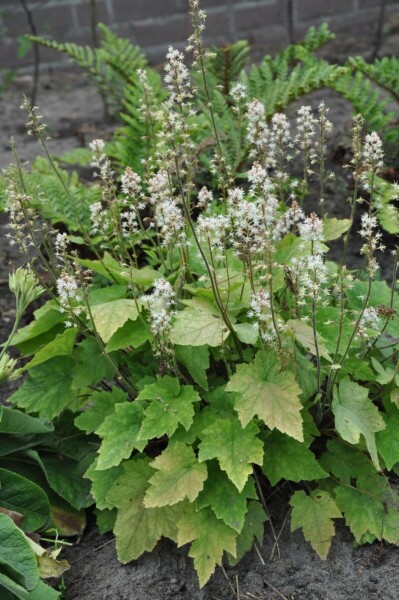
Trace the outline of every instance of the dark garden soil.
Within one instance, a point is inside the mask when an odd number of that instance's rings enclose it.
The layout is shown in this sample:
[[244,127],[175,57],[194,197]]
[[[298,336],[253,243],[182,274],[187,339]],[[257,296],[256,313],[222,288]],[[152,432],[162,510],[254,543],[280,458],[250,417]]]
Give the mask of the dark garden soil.
[[[111,535],[100,536],[94,525],[89,525],[79,545],[64,551],[72,567],[65,575],[65,600],[224,600],[236,598],[248,600],[397,600],[399,596],[399,549],[377,544],[355,548],[350,532],[340,524],[327,561],[321,561],[304,540],[302,533],[289,531],[289,517],[286,521],[287,498],[282,498],[272,511],[275,530],[280,533],[279,548],[275,547],[270,525],[266,525],[265,543],[258,553],[254,550],[235,568],[219,569],[204,590],[199,591],[196,576],[186,548],[178,549],[171,542],[161,541],[153,552],[126,566],[120,565],[117,560]],[[57,155],[73,149],[95,137],[109,137],[114,125],[104,122],[101,101],[94,89],[84,83],[81,77],[71,73],[43,75],[37,102],[50,128],[52,152]],[[350,193],[351,182],[346,173],[339,165],[349,159],[351,116],[349,104],[331,91],[323,90],[308,97],[305,101],[316,107],[321,99],[326,100],[335,129],[328,166],[337,173],[337,180],[329,186],[326,196],[326,210],[329,216],[343,217],[349,214],[349,205],[345,201]],[[0,169],[12,160],[8,139],[11,134],[16,138],[22,159],[31,161],[38,151],[37,143],[24,135],[24,116],[19,109],[22,93],[29,93],[30,79],[26,76],[15,79],[11,89],[0,100]],[[21,263],[20,255],[6,240],[6,216],[0,213],[0,340],[5,339],[13,323],[13,300],[7,286],[9,269]],[[362,53],[368,46],[358,41],[345,49],[335,46],[333,60],[349,53]],[[348,260],[351,267],[361,267],[360,244],[354,243]],[[389,280],[392,275],[391,258],[388,254],[381,262],[381,277]],[[399,51],[399,40],[397,36],[388,40],[388,51]],[[341,249],[337,246],[330,251],[329,258],[339,260]],[[1,388],[0,400],[6,400],[10,390]],[[308,204],[307,210],[318,210],[319,206]],[[393,247],[394,239],[387,237],[388,246]]]

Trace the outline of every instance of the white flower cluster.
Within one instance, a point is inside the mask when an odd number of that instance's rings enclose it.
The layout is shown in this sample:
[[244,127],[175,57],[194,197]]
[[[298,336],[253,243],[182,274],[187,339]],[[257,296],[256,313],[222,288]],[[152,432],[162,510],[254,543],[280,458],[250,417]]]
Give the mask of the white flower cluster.
[[363,161],[363,166],[366,171],[377,174],[383,168],[384,164],[383,162],[384,156],[382,140],[375,131],[371,133],[366,135],[365,138],[362,155]]
[[359,232],[360,236],[366,240],[360,252],[365,255],[367,259],[367,269],[371,277],[375,277],[374,276],[379,267],[378,263],[374,256],[375,251],[379,251],[383,252],[385,249],[385,245],[381,243],[382,235],[381,231],[374,231],[377,227],[377,218],[368,213],[363,213],[361,217],[361,228]]
[[223,215],[209,216],[199,215],[197,223],[197,230],[199,238],[212,253],[213,257],[217,260],[221,260],[223,259],[226,246],[226,240],[229,223],[228,217]]
[[278,334],[283,332],[285,328],[283,321],[278,316],[276,319],[276,327],[278,328],[278,332],[276,330],[271,311],[270,296],[269,292],[261,287],[260,289],[255,292],[251,292],[250,303],[250,308],[247,314],[249,318],[253,320],[253,326],[258,332],[264,342],[269,345],[274,346],[278,338]]
[[130,197],[135,197],[140,194],[141,190],[141,177],[136,173],[129,167],[127,167],[124,173],[121,178],[121,185],[123,193]]
[[160,342],[163,350],[164,344],[167,340],[170,334],[172,319],[175,313],[174,309],[175,301],[175,293],[170,283],[166,280],[162,278],[155,282],[154,287],[154,291],[150,294],[142,296],[141,301],[148,311],[151,331],[159,344]]
[[299,232],[301,237],[304,241],[323,241],[323,223],[316,213],[311,213],[310,216],[306,217],[302,223],[301,221],[298,225]]
[[[65,270],[63,270],[56,283],[59,300],[62,309],[72,315],[78,316],[83,311],[81,304],[83,300],[83,294],[79,283],[76,277],[70,274]],[[64,323],[68,327],[73,325],[72,321],[69,320]]]
[[169,92],[168,106],[172,106],[174,104],[182,105],[192,98],[191,81],[190,74],[184,62],[184,56],[182,52],[170,46],[167,53],[166,58],[164,81]]

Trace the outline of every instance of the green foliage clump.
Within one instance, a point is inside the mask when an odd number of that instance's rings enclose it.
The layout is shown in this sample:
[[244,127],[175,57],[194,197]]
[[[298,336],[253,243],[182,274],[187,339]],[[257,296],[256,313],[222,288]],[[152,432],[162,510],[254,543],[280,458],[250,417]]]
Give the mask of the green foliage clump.
[[[299,529],[321,559],[327,558],[337,519],[344,519],[358,544],[384,540],[399,546],[399,497],[391,480],[399,468],[399,400],[397,248],[395,252],[392,283],[378,280],[378,257],[384,246],[377,219],[392,233],[397,233],[397,187],[380,179],[384,164],[383,144],[377,133],[366,133],[363,116],[354,117],[351,174],[350,218],[338,219],[326,214],[325,191],[333,176],[327,170],[327,145],[332,128],[324,102],[315,111],[305,105],[297,111],[295,132],[281,109],[314,87],[338,82],[343,72],[311,55],[330,35],[326,28],[311,31],[305,40],[243,74],[248,52],[244,42],[214,52],[202,47],[204,16],[194,1],[190,2],[194,31],[188,42],[195,60],[190,74],[182,53],[169,48],[164,78],[140,68],[125,88],[125,128],[110,145],[95,139],[90,147],[99,185],[87,188],[61,170],[50,154],[27,175],[19,165],[6,173],[6,191],[13,235],[30,263],[30,284],[49,296],[28,325],[12,332],[10,341],[20,353],[27,376],[9,400],[26,419],[51,419],[62,434],[56,441],[75,488],[66,498],[65,481],[47,455],[48,438],[39,451],[29,449],[53,490],[78,510],[95,502],[99,528],[114,531],[119,561],[126,563],[153,549],[162,536],[187,545],[202,587],[225,558],[234,565],[262,538],[269,515],[263,491],[290,481],[291,530]],[[358,274],[346,262],[359,215],[364,270]],[[35,109],[29,110],[29,127],[45,148],[44,127]],[[341,239],[342,258],[331,262],[326,252]],[[39,200],[54,185],[55,202],[48,206]],[[7,364],[5,377],[20,375],[14,362]],[[305,200],[321,210],[305,214]],[[122,172],[116,176],[108,149]]]

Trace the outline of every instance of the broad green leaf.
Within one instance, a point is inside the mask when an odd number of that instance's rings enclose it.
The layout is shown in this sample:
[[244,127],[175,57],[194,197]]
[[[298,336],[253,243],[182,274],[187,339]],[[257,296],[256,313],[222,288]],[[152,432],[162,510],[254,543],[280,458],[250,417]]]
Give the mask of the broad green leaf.
[[91,493],[96,502],[96,506],[99,510],[110,509],[114,506],[108,501],[107,497],[110,490],[115,482],[123,472],[123,466],[121,465],[104,470],[97,470],[97,458],[90,466],[84,475],[92,482]]
[[375,468],[368,456],[357,448],[350,446],[338,439],[327,441],[327,451],[320,457],[319,461],[322,467],[343,483],[350,484],[352,479],[356,479],[361,475],[369,475],[375,473]]
[[375,466],[379,471],[380,467],[375,440],[375,433],[385,428],[385,424],[377,408],[368,397],[368,390],[357,383],[353,382],[347,377],[340,382],[338,386],[334,389],[332,407],[335,418],[335,425],[338,432],[344,440],[352,444],[359,443],[361,433],[364,436],[368,450]]
[[235,558],[229,555],[229,564],[232,566],[236,565],[243,557],[246,553],[250,551],[255,541],[256,540],[262,547],[264,534],[264,524],[268,519],[266,514],[260,502],[249,502],[248,506],[248,510],[241,533],[237,536],[237,549]]
[[385,419],[386,428],[376,433],[377,448],[385,463],[388,470],[391,470],[395,464],[399,462],[399,411],[396,407],[392,407]]
[[27,590],[5,574],[0,572],[0,590],[2,594],[2,599],[4,596],[4,600],[15,600],[16,598],[19,600],[31,600],[31,594]]
[[143,451],[147,441],[139,438],[139,433],[143,417],[143,407],[136,401],[134,402],[126,402],[115,405],[115,412],[107,417],[96,432],[103,440],[99,451],[99,455],[97,465],[97,470],[105,470],[118,465],[124,459],[129,458],[133,450],[136,449]]
[[378,374],[375,380],[382,385],[386,385],[392,381],[396,373],[395,369],[389,368],[385,369],[376,359],[372,357],[371,362],[373,367]]
[[241,493],[249,476],[253,470],[253,463],[261,465],[263,458],[263,445],[261,441],[257,436],[259,430],[254,422],[249,423],[244,429],[237,419],[220,419],[212,425],[204,430],[201,435],[201,442],[199,446],[199,462],[216,458],[222,470],[226,472],[229,478]]
[[22,525],[22,529],[28,532],[33,532],[43,527],[48,522],[50,515],[50,507],[48,499],[43,490],[37,485],[28,479],[6,469],[0,468],[0,507],[21,513],[24,517]]
[[114,532],[116,539],[116,547],[119,560],[123,563],[136,559],[146,551],[152,551],[159,539],[163,536],[173,540],[177,539],[176,521],[181,510],[180,503],[172,507],[154,508],[144,508],[143,500],[149,485],[148,481],[155,471],[149,466],[147,457],[128,461],[123,466],[124,472],[116,481],[110,490],[108,496],[109,502],[118,509]]
[[23,367],[23,371],[30,369],[35,366],[45,362],[52,358],[59,356],[66,356],[71,355],[77,334],[77,330],[73,328],[64,330],[66,331],[57,335],[53,341],[52,341],[37,352],[34,357],[28,364]]
[[229,479],[225,472],[220,469],[216,461],[211,461],[207,463],[208,475],[204,488],[199,495],[196,501],[196,508],[201,509],[208,506],[211,507],[217,518],[222,520],[230,527],[240,533],[244,525],[245,518],[248,508],[247,498],[256,499],[257,497],[252,477],[247,481],[242,492],[239,492],[236,487]]
[[10,517],[0,513],[0,565],[5,566],[10,576],[12,572],[14,581],[28,590],[33,590],[37,585],[39,578],[38,569],[35,556],[24,534],[14,523]]
[[292,509],[291,520],[291,532],[301,527],[306,541],[310,542],[311,546],[322,560],[326,559],[329,551],[332,539],[335,533],[335,529],[333,519],[338,518],[342,516],[338,507],[334,501],[328,493],[322,490],[313,490],[308,496],[304,491],[300,490],[295,492],[290,501]]
[[17,346],[50,330],[65,319],[65,314],[60,312],[56,303],[52,301],[50,301],[34,312],[35,319],[25,327],[19,329],[13,339],[13,344],[17,345]]
[[46,362],[31,369],[27,378],[22,385],[11,397],[9,401],[19,407],[24,408],[29,412],[34,412],[39,414],[39,416],[52,419],[60,414],[72,401],[74,396],[71,390],[74,362],[70,357],[56,357]]
[[215,515],[211,509],[205,508],[197,512],[190,506],[191,510],[187,510],[185,515],[177,522],[178,534],[177,538],[179,547],[192,542],[188,555],[194,559],[194,564],[198,577],[201,589],[214,572],[217,564],[221,566],[224,550],[236,557],[236,541],[237,533],[229,527],[221,520],[217,519]]
[[194,347],[207,345],[213,347],[221,346],[225,341],[229,333],[227,328],[221,318],[217,317],[205,310],[199,310],[198,308],[188,307],[178,313],[176,317],[173,325],[171,337],[174,344],[185,346],[192,346]]
[[282,479],[296,482],[305,481],[310,481],[328,477],[328,473],[322,469],[315,457],[313,452],[306,447],[305,444],[275,430],[265,439],[264,446],[264,450],[265,454],[264,458],[263,469],[270,482],[274,486]]
[[101,261],[97,260],[82,259],[80,258],[76,259],[78,263],[97,273],[98,273],[110,281],[119,284],[125,284],[125,278],[121,275],[124,270],[123,266],[118,263],[108,252],[105,252]]
[[233,325],[235,331],[239,340],[244,343],[247,344],[255,345],[257,341],[259,336],[259,332],[258,328],[251,323],[238,323]]
[[91,310],[95,326],[97,331],[105,343],[109,342],[114,333],[125,324],[128,319],[135,321],[138,316],[138,312],[136,302],[131,299],[120,299],[93,306]]
[[161,507],[168,505],[173,505],[187,498],[191,503],[195,500],[202,489],[207,478],[207,469],[205,465],[199,463],[192,448],[182,443],[177,442],[168,446],[155,460],[150,463],[150,466],[158,471],[149,479],[150,486],[147,490],[143,502],[144,506],[148,508]]
[[91,307],[95,305],[120,299],[125,298],[128,292],[127,287],[123,285],[114,284],[106,287],[100,288],[89,288],[89,301]]
[[55,429],[49,420],[45,419],[41,419],[35,418],[16,409],[5,407],[0,407],[2,408],[0,420],[0,433],[15,434],[49,434]]
[[257,353],[254,363],[238,365],[237,371],[226,386],[226,390],[232,392],[238,392],[239,396],[235,406],[244,427],[256,415],[271,429],[276,428],[298,440],[303,441],[302,417],[300,413],[302,406],[299,397],[301,390],[295,380],[294,374],[289,371],[282,371],[279,360],[273,352],[265,352],[261,351]]
[[77,510],[88,507],[93,504],[93,500],[90,494],[90,482],[83,477],[92,459],[89,454],[82,460],[78,462],[67,458],[59,458],[56,456],[42,455],[38,461],[43,470],[49,485],[59,496],[67,501],[71,506]]
[[104,533],[110,532],[114,529],[117,515],[117,509],[108,510],[108,509],[103,510],[99,510],[96,508],[94,512],[96,517],[96,525],[101,535],[106,534]]
[[116,331],[110,339],[106,347],[106,352],[112,352],[129,347],[138,348],[151,338],[151,334],[149,329],[141,319],[137,319],[134,321],[128,319],[125,324]]
[[[317,353],[313,330],[310,326],[299,319],[287,320],[287,327],[292,330],[297,341],[316,357]],[[331,363],[331,358],[325,346],[325,342],[320,335],[317,335],[317,344],[319,355]]]
[[111,379],[116,373],[104,355],[97,341],[92,338],[86,338],[76,347],[73,353],[73,357],[76,361],[73,381],[72,385],[73,389],[77,389],[90,386],[95,385],[104,379]]
[[156,383],[145,386],[143,390],[138,394],[137,400],[152,400],[144,412],[144,416],[139,435],[139,439],[146,440],[153,438],[159,438],[165,435],[171,436],[176,430],[180,423],[187,431],[193,422],[194,412],[194,408],[193,403],[200,401],[200,397],[193,387],[186,385],[180,386],[179,381],[175,378],[167,376],[158,379]]
[[57,600],[61,597],[61,593],[40,580],[39,581],[35,589],[31,591],[29,596],[29,600]]
[[121,274],[123,278],[131,284],[135,284],[141,286],[151,286],[155,281],[161,277],[161,274],[157,271],[147,266],[140,269],[132,268],[128,270],[124,270]]
[[89,405],[74,421],[76,426],[87,433],[91,433],[98,429],[108,415],[114,413],[115,408],[115,404],[123,402],[127,400],[127,393],[116,387],[114,387],[110,392],[104,391],[97,391],[92,394],[89,399]]
[[346,522],[358,543],[365,534],[369,533],[379,540],[385,540],[390,543],[399,544],[399,499],[397,495],[391,488],[383,476],[375,473],[370,476],[360,476],[356,483],[356,488],[352,486],[338,486],[335,491],[337,504],[344,515]]
[[339,219],[335,218],[325,218],[323,221],[323,239],[326,241],[330,241],[338,239],[342,235],[349,229],[351,223],[351,219]]
[[178,362],[184,365],[195,382],[203,389],[208,390],[207,376],[206,372],[209,367],[209,350],[207,346],[198,346],[194,347],[188,346],[180,346],[176,345],[174,349]]

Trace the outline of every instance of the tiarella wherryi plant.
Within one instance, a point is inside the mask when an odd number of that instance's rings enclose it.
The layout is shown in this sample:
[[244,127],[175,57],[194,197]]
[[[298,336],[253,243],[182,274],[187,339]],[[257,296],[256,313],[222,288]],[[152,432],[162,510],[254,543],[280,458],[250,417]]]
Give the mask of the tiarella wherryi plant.
[[[189,0],[193,29],[187,50],[194,55],[195,82],[189,74],[183,53],[170,47],[165,68],[165,99],[154,107],[150,83],[140,71],[143,93],[142,118],[147,120],[152,150],[140,174],[127,167],[119,183],[101,140],[92,141],[92,164],[99,181],[99,193],[83,217],[65,176],[48,153],[44,130],[36,110],[30,110],[30,129],[39,136],[76,224],[58,232],[43,227],[20,164],[6,172],[13,238],[23,250],[37,281],[51,297],[35,314],[34,321],[17,332],[12,340],[23,356],[34,356],[25,368],[30,373],[10,400],[21,409],[52,419],[73,413],[75,427],[89,436],[97,452],[86,472],[101,527],[114,529],[119,559],[124,563],[153,548],[162,535],[189,547],[202,586],[226,554],[232,565],[261,540],[268,513],[263,490],[284,480],[292,482],[292,529],[300,528],[321,559],[327,556],[334,532],[334,519],[344,518],[359,544],[383,539],[399,545],[399,496],[389,483],[399,464],[399,399],[397,249],[391,286],[377,279],[379,253],[384,250],[376,216],[381,204],[382,143],[376,133],[364,134],[362,116],[354,117],[353,136],[351,219],[329,218],[325,201],[326,184],[334,176],[327,171],[327,145],[332,128],[324,102],[315,113],[308,105],[298,110],[295,128],[282,112],[268,118],[265,106],[238,81],[229,91],[239,139],[236,155],[224,154],[226,134],[214,109],[214,91],[208,83],[206,66],[212,58],[203,45],[205,17],[196,0]],[[365,270],[358,276],[347,264],[348,247],[359,215]],[[328,242],[342,238],[342,259],[337,264],[327,260]],[[243,164],[240,148],[248,145],[250,162]],[[302,176],[291,176],[292,163],[302,168]],[[318,198],[309,215],[304,211],[314,197]],[[397,185],[383,191],[397,198]],[[35,260],[27,249],[32,243],[37,251]],[[202,83],[200,101],[196,98],[198,81]]]

